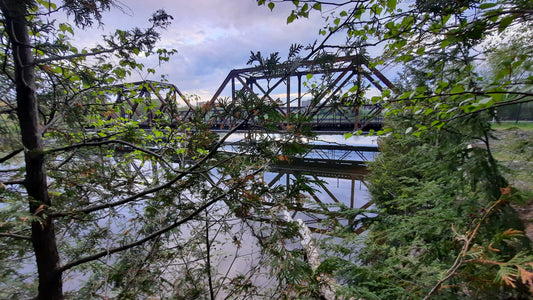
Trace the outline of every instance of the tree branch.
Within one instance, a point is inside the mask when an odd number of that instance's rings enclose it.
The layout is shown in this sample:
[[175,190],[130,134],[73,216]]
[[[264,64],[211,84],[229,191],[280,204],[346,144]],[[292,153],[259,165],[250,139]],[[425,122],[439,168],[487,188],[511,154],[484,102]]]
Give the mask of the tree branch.
[[24,150],[24,148],[20,148],[18,149],[17,149],[12,152],[4,157],[0,158],[0,163],[2,163],[6,161],[20,153]]
[[86,208],[74,211],[68,212],[51,213],[49,216],[54,217],[61,217],[70,215],[78,213],[89,213],[103,209],[114,207],[128,203],[134,201],[143,196],[145,196],[156,192],[169,187],[187,175],[190,174],[201,166],[205,162],[218,152],[218,148],[222,145],[229,136],[234,133],[237,129],[243,123],[237,125],[231,130],[218,142],[214,145],[211,150],[207,155],[190,167],[185,171],[181,171],[181,173],[171,180],[164,184],[152,188],[115,202],[98,205],[91,206]]
[[16,239],[31,241],[31,237],[27,236],[20,235],[16,234],[6,233],[0,233],[0,237],[10,237]]
[[25,180],[17,180],[15,181],[3,181],[5,182],[0,181],[0,184],[9,185],[21,185],[25,184]]
[[489,107],[482,108],[471,112],[458,115],[442,121],[449,121],[469,116],[470,115],[495,108],[507,106],[516,104],[532,102],[533,100],[533,99],[519,100],[528,96],[524,96],[520,98],[510,101],[501,102],[493,105]]
[[16,111],[16,108],[12,108],[12,109],[1,110],[0,113],[1,114],[8,114],[12,113]]
[[228,192],[220,195],[206,203],[197,209],[185,218],[175,222],[172,224],[149,235],[142,239],[132,243],[119,247],[107,250],[104,250],[96,254],[85,257],[62,266],[56,271],[63,272],[71,268],[87,262],[93,261],[105,256],[129,249],[143,244],[148,241],[161,235],[189,221],[213,204],[220,200],[228,194]]
[[113,143],[125,145],[134,149],[148,154],[160,160],[168,167],[175,172],[180,172],[173,168],[169,162],[160,155],[150,150],[139,147],[131,143],[121,140],[103,140],[105,141],[93,142],[87,142],[68,146],[60,148],[51,149],[46,151],[47,153],[56,152],[67,151],[72,149],[76,149],[84,147],[102,146],[109,144],[115,144]]
[[490,206],[480,220],[473,231],[463,238],[465,242],[463,246],[461,251],[457,257],[453,265],[449,268],[445,274],[445,277],[438,281],[437,283],[424,298],[424,300],[428,299],[437,292],[441,285],[454,275],[459,268],[464,262],[464,258],[467,254],[471,243],[477,234],[481,225],[487,217],[491,214],[493,209],[497,206],[503,202],[501,198]]
[[121,50],[121,48],[113,48],[109,49],[106,49],[89,53],[81,53],[63,56],[56,56],[44,59],[36,59],[34,63],[36,65],[49,63],[54,61],[65,60],[71,60],[76,58],[96,56],[97,55],[110,53]]

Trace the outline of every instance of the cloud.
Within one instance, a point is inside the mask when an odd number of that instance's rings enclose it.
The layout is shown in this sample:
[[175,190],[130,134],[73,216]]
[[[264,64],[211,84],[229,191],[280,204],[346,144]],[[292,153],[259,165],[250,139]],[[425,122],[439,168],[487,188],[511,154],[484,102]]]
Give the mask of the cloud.
[[[158,47],[178,49],[178,54],[171,58],[171,61],[157,68],[158,73],[167,74],[170,82],[175,84],[183,91],[189,93],[202,93],[204,97],[215,92],[231,69],[244,68],[251,52],[259,51],[267,55],[272,52],[280,52],[282,57],[286,55],[291,44],[295,43],[308,44],[318,37],[318,29],[324,25],[319,13],[315,13],[310,19],[302,19],[288,25],[286,19],[292,8],[292,3],[279,3],[272,12],[265,6],[258,6],[255,0],[179,0],[166,0],[154,1],[132,0],[124,4],[121,9],[116,9],[104,14],[104,28],[94,28],[91,32],[83,32],[75,38],[83,44],[88,45],[94,38],[95,34],[99,35],[111,32],[118,28],[125,29],[135,27],[143,28],[149,26],[148,20],[154,11],[161,8],[174,17],[172,25],[163,32]],[[148,67],[158,67],[158,62],[152,58],[142,62]],[[159,79],[159,75],[146,77],[155,80]]]

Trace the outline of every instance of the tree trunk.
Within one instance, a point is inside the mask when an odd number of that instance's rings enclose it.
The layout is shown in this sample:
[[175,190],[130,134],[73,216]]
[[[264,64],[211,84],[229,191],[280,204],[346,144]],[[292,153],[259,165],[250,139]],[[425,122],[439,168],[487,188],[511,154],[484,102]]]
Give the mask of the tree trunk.
[[[34,67],[34,60],[30,43],[30,38],[25,16],[26,9],[29,1],[13,0],[0,0],[0,8],[4,16],[4,24],[11,42],[15,73],[17,105],[17,111],[21,132],[22,142],[25,149],[25,162],[26,172],[25,185],[28,195],[29,209],[32,214],[42,216],[41,210],[52,205],[48,195],[47,182],[42,134],[39,124]],[[61,272],[58,271],[59,265],[59,258],[57,250],[53,221],[48,217],[44,217],[42,222],[32,222],[32,240],[37,264],[39,281],[38,299],[63,299],[62,290]]]

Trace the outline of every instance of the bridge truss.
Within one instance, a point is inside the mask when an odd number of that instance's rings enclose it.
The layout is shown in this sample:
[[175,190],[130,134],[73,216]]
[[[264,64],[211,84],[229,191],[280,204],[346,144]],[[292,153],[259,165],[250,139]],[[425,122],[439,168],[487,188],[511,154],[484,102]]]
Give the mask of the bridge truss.
[[110,114],[112,118],[120,117],[128,119],[135,119],[145,126],[150,127],[154,118],[164,118],[174,125],[191,119],[198,110],[202,110],[204,122],[210,125],[212,129],[227,130],[236,124],[236,119],[221,116],[221,107],[228,102],[237,103],[240,93],[254,95],[274,106],[286,121],[278,123],[279,130],[284,130],[291,126],[291,115],[306,116],[310,127],[316,131],[344,131],[379,128],[381,124],[381,106],[365,101],[365,96],[381,93],[385,89],[395,90],[394,85],[362,56],[346,56],[323,62],[303,61],[280,65],[273,69],[266,69],[258,67],[231,70],[223,82],[209,101],[192,103],[180,90],[176,85],[151,81],[136,82],[122,85],[114,102],[121,107],[117,113]]

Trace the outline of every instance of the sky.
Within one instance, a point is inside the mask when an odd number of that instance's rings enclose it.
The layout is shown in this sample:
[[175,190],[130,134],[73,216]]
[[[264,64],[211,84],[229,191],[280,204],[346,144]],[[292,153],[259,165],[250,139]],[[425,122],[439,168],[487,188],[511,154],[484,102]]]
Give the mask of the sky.
[[163,32],[158,47],[173,48],[178,51],[169,62],[160,66],[154,61],[143,62],[148,68],[156,67],[156,75],[136,74],[134,80],[141,79],[159,80],[161,74],[167,75],[167,79],[185,93],[198,96],[202,99],[209,99],[221,84],[231,69],[245,68],[251,51],[259,51],[265,55],[275,52],[280,52],[282,58],[286,58],[290,44],[297,43],[307,45],[319,38],[318,31],[326,24],[318,11],[312,14],[309,19],[299,19],[288,25],[286,21],[292,7],[291,3],[277,4],[272,12],[267,6],[258,6],[256,0],[123,0],[119,3],[121,8],[104,13],[103,20],[104,26],[76,33],[75,40],[87,46],[94,42],[95,36],[110,33],[117,28],[124,29],[135,27],[145,28],[149,26],[148,18],[158,9],[163,9],[174,18],[172,24]]

